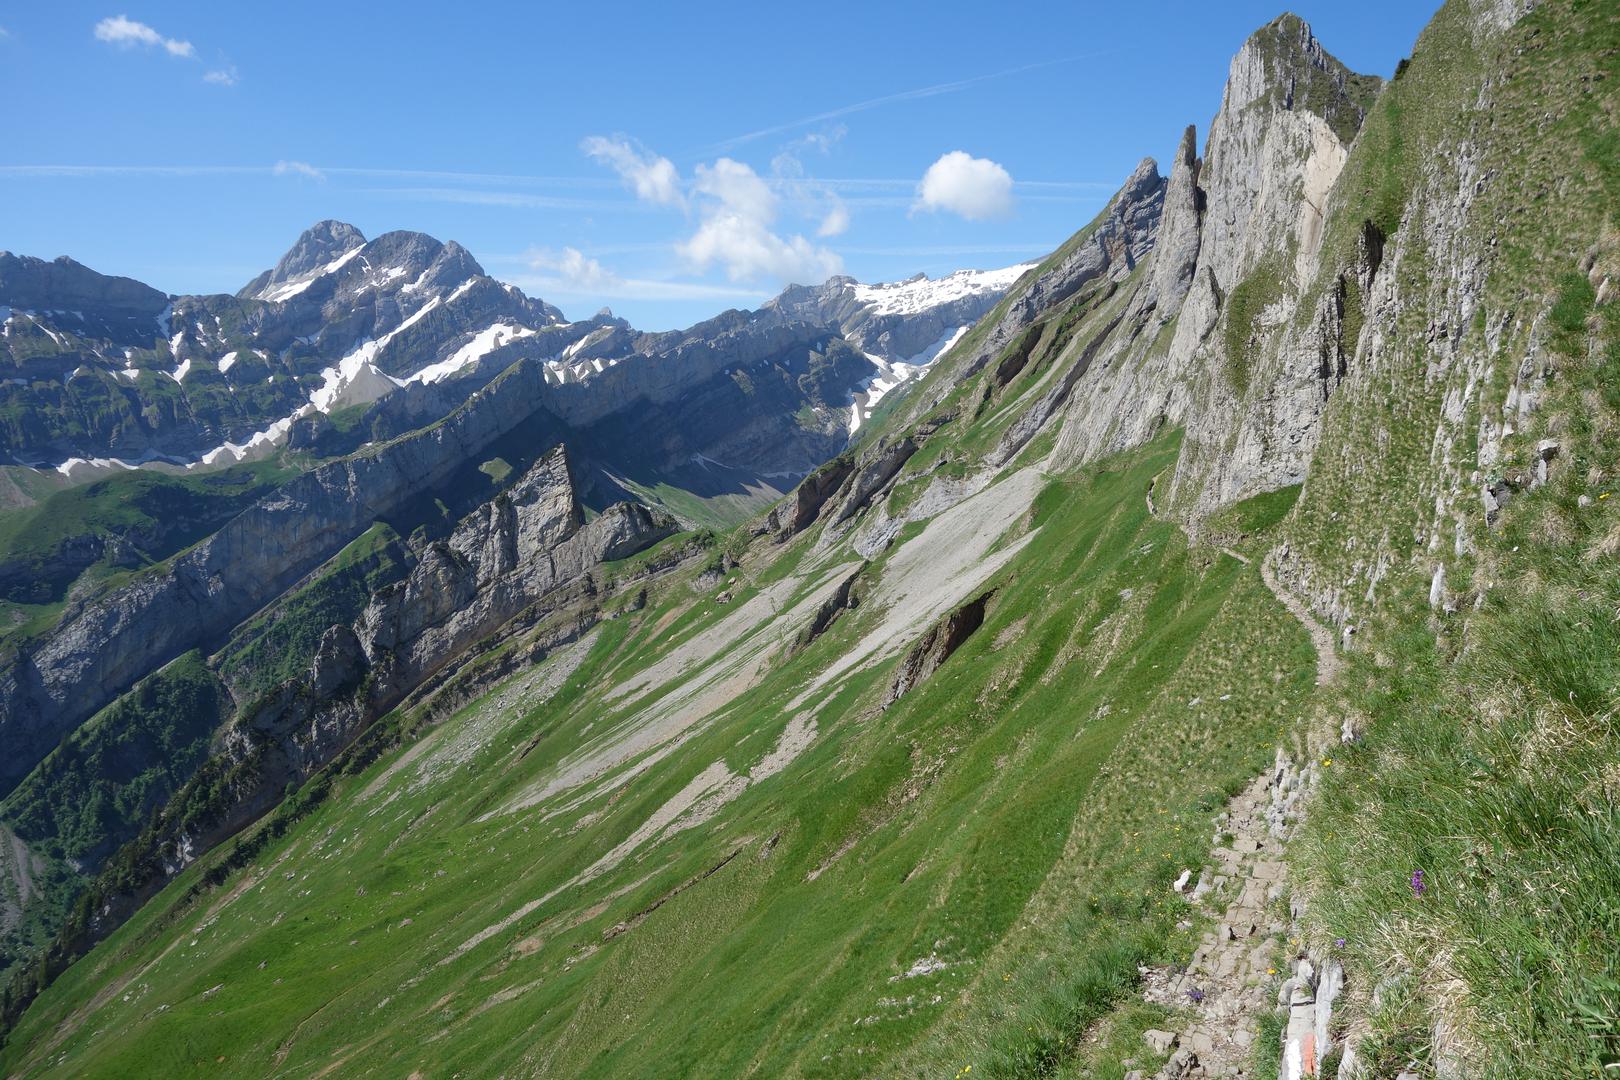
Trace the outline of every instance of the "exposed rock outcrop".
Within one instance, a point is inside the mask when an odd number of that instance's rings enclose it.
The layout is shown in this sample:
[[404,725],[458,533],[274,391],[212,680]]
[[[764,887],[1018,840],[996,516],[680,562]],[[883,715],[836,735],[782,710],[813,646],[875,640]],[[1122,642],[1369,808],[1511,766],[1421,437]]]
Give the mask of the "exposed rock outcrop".
[[819,606],[810,622],[795,636],[791,651],[795,653],[802,651],[828,630],[844,611],[860,607],[859,594],[855,587],[866,570],[864,562],[862,567],[851,574],[840,583],[836,591]]
[[885,709],[937,671],[983,623],[988,603],[994,595],[993,589],[963,604],[940,619],[912,647],[901,661],[883,701]]
[[865,508],[873,497],[890,483],[918,448],[917,441],[908,435],[887,445],[881,445],[863,459],[844,487],[845,494],[830,519],[830,529],[836,529]]
[[1192,283],[1199,253],[1206,194],[1199,186],[1199,175],[1202,163],[1197,155],[1196,126],[1189,125],[1182,136],[1165,190],[1161,225],[1154,247],[1152,284],[1150,298],[1157,307],[1166,312],[1178,311]]
[[1055,311],[1087,285],[1104,277],[1117,281],[1124,280],[1153,248],[1160,226],[1167,181],[1159,174],[1155,161],[1145,158],[1115,195],[1106,210],[1018,290],[1002,316],[990,326],[964,368],[964,375],[976,372],[998,356],[1032,324]]
[[823,507],[841,487],[845,481],[855,470],[855,463],[851,456],[841,455],[819,468],[798,485],[793,494],[793,505],[786,513],[778,535],[778,540],[785,540],[805,530],[817,519]]
[[1182,514],[1197,515],[1246,495],[1300,481],[1318,438],[1326,396],[1342,377],[1340,356],[1331,358],[1325,380],[1322,335],[1343,336],[1320,300],[1312,310],[1324,312],[1314,332],[1286,334],[1300,301],[1317,275],[1325,210],[1354,136],[1382,82],[1350,72],[1325,52],[1303,22],[1287,15],[1256,32],[1234,59],[1202,160],[1194,156],[1194,129],[1184,133],[1165,194],[1151,274],[1122,304],[1114,321],[1088,346],[1090,370],[1067,397],[1055,461],[1069,466],[1139,444],[1169,423],[1185,427],[1187,450],[1165,494]]
[[675,532],[675,522],[636,503],[615,504],[586,524],[569,473],[566,453],[560,446],[535,465],[518,483],[464,520],[446,541],[432,545],[406,579],[375,596],[354,627],[360,649],[375,676],[369,697],[378,708],[392,704],[465,648],[483,638],[562,583],[582,577],[604,561],[621,558]]

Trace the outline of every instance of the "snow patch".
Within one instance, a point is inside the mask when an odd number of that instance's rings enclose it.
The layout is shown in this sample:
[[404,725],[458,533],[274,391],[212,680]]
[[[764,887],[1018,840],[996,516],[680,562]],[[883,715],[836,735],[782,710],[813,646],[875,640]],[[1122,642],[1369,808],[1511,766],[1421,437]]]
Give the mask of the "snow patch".
[[873,411],[887,393],[919,376],[932,362],[951,348],[968,330],[968,326],[961,326],[948,331],[927,348],[905,361],[891,363],[871,353],[864,354],[878,371],[857,388],[852,405],[848,431],[853,435],[865,421],[870,420]]
[[55,471],[70,479],[82,479],[113,469],[133,470],[139,466],[116,458],[75,458],[68,459],[55,467]]
[[479,332],[467,343],[446,359],[426,367],[412,375],[407,381],[425,384],[443,380],[474,364],[499,347],[522,338],[534,335],[536,331],[519,325],[504,323],[495,323]]
[[218,369],[222,375],[229,371],[232,366],[236,363],[239,355],[238,351],[234,350],[222,356],[218,363]]
[[304,292],[316,281],[339,270],[360,254],[364,246],[357,246],[341,256],[307,275],[302,277],[283,282],[272,288],[261,291],[258,298],[272,302],[285,302]]
[[874,314],[917,314],[942,305],[988,293],[1006,291],[1028,270],[1036,264],[1029,263],[989,271],[961,270],[940,279],[929,279],[924,274],[902,282],[873,285],[854,283],[849,286],[858,302],[870,308]]
[[319,412],[330,413],[335,408],[370,403],[405,384],[387,375],[375,366],[375,359],[393,338],[411,327],[439,305],[439,297],[433,297],[403,322],[380,338],[363,342],[342,358],[337,366],[322,370],[323,385],[311,395],[310,402]]
[[275,446],[285,441],[288,432],[295,421],[309,413],[311,406],[304,406],[292,414],[277,421],[265,430],[254,434],[243,444],[226,443],[201,455],[200,460],[187,466],[188,470],[203,465],[213,465],[227,459],[233,462],[240,462],[267,456]]

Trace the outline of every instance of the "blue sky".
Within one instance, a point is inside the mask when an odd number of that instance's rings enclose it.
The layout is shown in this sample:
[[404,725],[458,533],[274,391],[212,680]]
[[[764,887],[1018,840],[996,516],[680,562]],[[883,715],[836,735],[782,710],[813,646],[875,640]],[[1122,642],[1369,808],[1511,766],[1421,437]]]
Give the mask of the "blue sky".
[[[58,254],[174,292],[233,291],[278,258],[304,227],[327,216],[352,222],[369,236],[404,227],[463,242],[491,273],[580,316],[607,305],[645,329],[686,325],[729,306],[753,306],[784,284],[840,271],[871,281],[1022,262],[1043,254],[1092,217],[1143,155],[1166,161],[1187,122],[1204,130],[1218,105],[1229,59],[1246,36],[1282,9],[1248,0],[1143,3],[1039,2],[1003,6],[938,3],[473,4],[119,3],[0,3],[0,96],[8,105],[0,148],[0,248],[52,258]],[[1302,0],[1295,6],[1327,48],[1356,70],[1389,75],[1433,11],[1422,0]]]

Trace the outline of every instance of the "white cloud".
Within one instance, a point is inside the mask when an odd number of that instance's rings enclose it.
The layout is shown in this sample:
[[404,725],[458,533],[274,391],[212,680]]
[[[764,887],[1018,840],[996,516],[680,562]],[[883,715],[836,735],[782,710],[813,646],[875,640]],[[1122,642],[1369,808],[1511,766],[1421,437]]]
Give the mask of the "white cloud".
[[833,187],[809,176],[799,155],[801,151],[814,150],[826,156],[843,137],[847,129],[842,125],[837,125],[824,132],[808,134],[787,144],[771,161],[772,187],[791,201],[797,203],[806,216],[815,215],[821,217],[816,236],[825,238],[840,235],[849,229],[850,215],[846,203]]
[[[771,230],[780,206],[772,184],[758,175],[750,166],[723,156],[711,165],[697,165],[689,192],[683,190],[681,176],[670,161],[622,137],[591,136],[580,144],[587,155],[613,168],[643,202],[695,209],[700,219],[697,231],[675,250],[700,272],[719,264],[733,283],[753,282],[762,278],[817,283],[842,270],[841,258],[799,235],[784,238]],[[847,210],[840,221],[837,212],[840,206],[833,195],[833,209],[825,212],[821,225],[839,232],[847,223]]]
[[195,58],[196,53],[192,44],[188,41],[165,37],[149,25],[129,19],[125,14],[100,20],[95,26],[93,32],[96,39],[125,49],[137,47],[160,47],[172,56],[184,58]]
[[527,254],[528,265],[535,270],[548,272],[559,281],[576,290],[596,292],[609,292],[623,285],[623,279],[605,269],[599,261],[586,256],[576,248],[566,246],[560,253],[545,249],[533,249]]
[[623,136],[590,136],[582,141],[581,147],[588,156],[615,169],[638,198],[663,205],[680,205],[684,204],[678,172],[672,162],[639,147]]
[[845,205],[837,196],[833,196],[834,203],[823,219],[817,230],[818,237],[832,237],[840,235],[846,231],[850,224],[850,215]]
[[722,156],[711,166],[698,165],[693,185],[694,193],[701,198],[701,222],[696,233],[678,247],[678,251],[702,271],[715,264],[722,265],[731,281],[740,282],[766,277],[810,284],[818,283],[842,270],[842,260],[833,251],[815,245],[800,235],[783,238],[769,229],[777,214],[777,199],[770,186],[747,165]]
[[624,299],[670,301],[761,301],[765,294],[754,288],[675,280],[622,277],[605,268],[597,261],[572,248],[565,248],[560,252],[532,248],[521,259],[540,274],[507,278],[509,282],[534,295],[546,298]]
[[222,69],[210,70],[203,76],[203,80],[207,83],[229,87],[234,86],[239,82],[239,75],[236,67],[232,65]]
[[951,211],[969,220],[984,220],[1008,216],[1014,205],[1012,177],[1002,166],[988,159],[974,158],[960,150],[944,154],[929,168],[918,185],[913,211]]
[[326,180],[325,174],[321,170],[306,162],[293,160],[281,160],[276,163],[272,171],[276,176],[298,176],[318,180]]

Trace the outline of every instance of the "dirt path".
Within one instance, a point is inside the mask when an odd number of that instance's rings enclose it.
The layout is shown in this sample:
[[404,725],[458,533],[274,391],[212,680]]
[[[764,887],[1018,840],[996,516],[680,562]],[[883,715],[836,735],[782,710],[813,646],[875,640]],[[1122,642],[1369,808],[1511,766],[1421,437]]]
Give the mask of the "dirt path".
[[1309,634],[1317,655],[1317,684],[1322,687],[1335,681],[1341,666],[1341,661],[1336,650],[1332,632],[1313,615],[1300,600],[1289,591],[1277,580],[1272,567],[1272,555],[1268,554],[1261,562],[1261,576],[1266,586],[1273,594],[1305,628]]
[[[1333,633],[1315,617],[1306,606],[1277,580],[1272,567],[1272,555],[1268,554],[1261,562],[1261,576],[1268,589],[1307,630],[1317,654],[1317,685],[1322,686],[1332,683],[1336,678],[1341,666],[1341,661],[1336,650]],[[1158,516],[1152,494],[1159,478],[1155,476],[1145,492],[1146,505],[1150,515]],[[1252,565],[1251,559],[1228,547],[1221,547],[1221,551],[1245,565]],[[1187,526],[1181,524],[1184,534]],[[1193,537],[1188,533],[1189,542]]]
[[[1179,890],[1210,915],[1219,914],[1219,924],[1205,936],[1185,968],[1154,969],[1147,974],[1144,996],[1148,1000],[1192,1015],[1169,1029],[1146,1032],[1150,1048],[1173,1055],[1157,1079],[1242,1077],[1254,1058],[1258,1018],[1274,1005],[1277,981],[1285,975],[1287,922],[1277,902],[1287,891],[1287,869],[1283,859],[1284,846],[1297,821],[1297,808],[1309,781],[1280,752],[1275,765],[1229,802],[1226,812],[1217,819],[1209,864],[1201,868],[1193,885],[1189,870]],[[1146,1080],[1142,1072],[1133,1072],[1126,1080]]]

